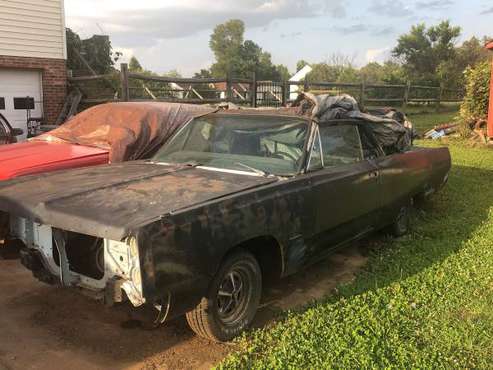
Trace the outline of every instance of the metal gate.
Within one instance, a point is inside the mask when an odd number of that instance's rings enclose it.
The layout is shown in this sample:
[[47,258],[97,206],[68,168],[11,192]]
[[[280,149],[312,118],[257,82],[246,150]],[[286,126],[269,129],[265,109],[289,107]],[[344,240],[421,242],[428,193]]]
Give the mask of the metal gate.
[[278,107],[282,106],[283,100],[284,88],[283,84],[279,82],[267,81],[259,81],[257,83],[256,102],[258,107]]

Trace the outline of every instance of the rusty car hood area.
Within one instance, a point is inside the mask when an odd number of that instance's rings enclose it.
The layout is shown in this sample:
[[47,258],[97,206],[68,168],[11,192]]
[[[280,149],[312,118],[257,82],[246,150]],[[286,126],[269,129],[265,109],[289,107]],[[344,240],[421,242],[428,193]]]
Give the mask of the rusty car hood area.
[[121,240],[134,230],[174,211],[195,206],[208,201],[277,181],[277,178],[256,176],[205,169],[184,165],[164,165],[143,161],[137,161],[118,164],[92,167],[52,173],[39,176],[29,176],[3,182],[0,186],[0,210],[8,212],[14,216],[21,217],[69,231],[117,240]]

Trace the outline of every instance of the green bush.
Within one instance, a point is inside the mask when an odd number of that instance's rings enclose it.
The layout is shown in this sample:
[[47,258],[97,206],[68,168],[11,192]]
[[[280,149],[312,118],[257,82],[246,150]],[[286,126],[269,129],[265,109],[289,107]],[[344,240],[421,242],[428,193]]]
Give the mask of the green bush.
[[491,74],[491,64],[488,60],[477,64],[473,67],[469,67],[465,70],[466,90],[465,97],[460,110],[460,117],[464,127],[469,127],[479,120],[486,119],[488,111],[489,93],[489,89]]

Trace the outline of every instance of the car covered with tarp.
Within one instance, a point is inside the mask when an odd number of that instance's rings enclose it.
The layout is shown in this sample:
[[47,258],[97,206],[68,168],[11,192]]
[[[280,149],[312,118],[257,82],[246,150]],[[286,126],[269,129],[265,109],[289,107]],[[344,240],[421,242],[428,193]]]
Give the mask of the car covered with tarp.
[[414,134],[412,124],[403,113],[393,109],[387,108],[375,109],[369,112],[364,112],[360,110],[357,101],[351,96],[346,94],[335,96],[325,94],[317,95],[309,93],[302,93],[298,97],[287,110],[294,112],[295,114],[308,116],[320,122],[328,121],[336,119],[354,119],[364,121],[386,154],[390,154],[409,150],[412,144]]

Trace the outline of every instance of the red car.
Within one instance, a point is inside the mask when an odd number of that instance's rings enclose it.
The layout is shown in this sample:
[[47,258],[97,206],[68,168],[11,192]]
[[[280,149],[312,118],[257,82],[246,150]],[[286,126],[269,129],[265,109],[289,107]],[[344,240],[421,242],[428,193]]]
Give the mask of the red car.
[[5,180],[25,175],[71,168],[89,166],[108,163],[109,154],[107,150],[94,147],[85,146],[68,143],[59,143],[40,141],[28,141],[26,142],[0,146],[0,180]]

